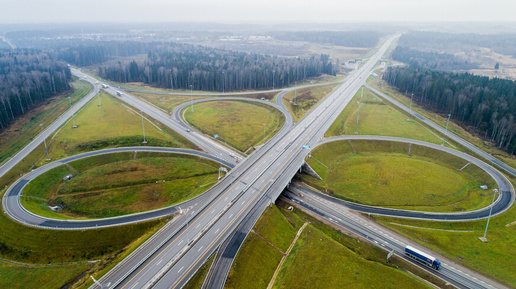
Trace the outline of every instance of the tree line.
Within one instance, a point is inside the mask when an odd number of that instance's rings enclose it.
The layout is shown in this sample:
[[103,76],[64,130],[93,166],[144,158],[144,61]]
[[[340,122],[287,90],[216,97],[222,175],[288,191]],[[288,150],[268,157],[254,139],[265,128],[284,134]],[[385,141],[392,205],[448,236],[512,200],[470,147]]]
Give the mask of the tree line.
[[392,55],[392,59],[398,61],[408,64],[412,67],[424,68],[429,69],[447,71],[452,71],[476,69],[479,65],[452,54],[444,53],[422,51],[408,48],[409,47],[397,46]]
[[150,85],[164,88],[179,89],[189,89],[191,85],[193,89],[211,91],[227,91],[284,87],[297,81],[301,83],[305,78],[318,76],[325,74],[336,75],[338,66],[332,63],[328,55],[313,56],[309,58],[289,57],[282,57],[240,52],[183,44],[170,44],[166,48],[158,49],[149,52],[145,60],[138,61],[134,60],[126,63],[119,62],[115,64],[104,64],[99,66],[98,73],[101,77],[119,82],[143,82]]
[[0,131],[5,128],[18,117],[22,115],[48,98],[70,89],[69,81],[71,78],[71,73],[67,65],[52,58],[49,54],[34,50],[22,49],[14,50],[0,50]]
[[413,92],[413,101],[430,110],[444,115],[451,114],[451,118],[465,125],[467,129],[496,144],[500,148],[513,154],[516,149],[516,122],[515,118],[516,110],[516,82],[509,80],[474,75],[467,73],[454,73],[415,68],[389,67],[382,78],[403,93],[410,96]]

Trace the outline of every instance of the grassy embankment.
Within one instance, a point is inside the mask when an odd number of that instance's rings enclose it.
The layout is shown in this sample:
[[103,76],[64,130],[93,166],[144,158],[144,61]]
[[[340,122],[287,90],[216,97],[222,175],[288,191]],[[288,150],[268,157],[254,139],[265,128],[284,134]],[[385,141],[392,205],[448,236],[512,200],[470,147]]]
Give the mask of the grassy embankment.
[[[326,137],[344,135],[353,135],[357,129],[359,135],[374,135],[404,137],[438,144],[442,143],[442,138],[431,130],[427,128],[418,121],[412,117],[407,122],[407,115],[402,113],[387,102],[374,94],[369,89],[364,88],[363,93],[359,90],[347,107],[341,113],[325,134]],[[357,101],[361,103],[359,116],[358,129],[356,127],[356,121],[358,110]]]
[[[192,156],[161,153],[139,153],[136,158],[135,153],[118,153],[93,157],[75,161],[66,166],[60,166],[43,174],[31,182],[24,188],[22,202],[25,208],[36,214],[56,218],[98,218],[111,217],[156,209],[181,202],[191,198],[203,192],[218,180],[218,164],[212,161]],[[63,210],[59,214],[48,209],[49,204],[62,206]],[[61,179],[68,174],[76,176],[67,182]]]
[[[131,92],[131,94],[136,96],[157,106],[167,111],[171,112],[180,104],[189,102],[192,98],[194,100],[203,99],[214,97],[226,97],[221,95],[219,96],[213,95],[209,95],[203,96],[195,95],[191,97],[188,95],[173,95],[155,94],[149,93]],[[231,95],[227,96],[228,97],[241,97],[258,99],[262,99],[271,101],[277,93],[262,93],[259,92],[251,94]],[[198,104],[194,104],[194,111]]]
[[[0,233],[0,257],[6,259],[29,263],[70,262],[98,259],[103,260],[94,265],[92,270],[99,270],[107,266],[112,266],[115,258],[127,253],[144,240],[140,237],[147,232],[153,232],[163,225],[162,221],[156,221],[105,230],[65,231],[41,230],[24,226],[11,220],[2,214],[0,218],[0,225],[3,229]],[[0,187],[4,188],[10,184],[21,174],[25,173],[40,164],[44,154],[44,148],[43,143],[4,176],[0,180]],[[101,137],[100,133],[110,134],[119,130],[129,131],[127,135],[137,135],[141,127],[141,120],[135,115],[135,122],[139,122],[140,125],[134,125],[135,131],[130,131],[126,126],[122,129],[114,127],[113,119],[105,115],[120,115],[120,110],[128,111],[118,103],[111,106],[109,99],[102,95],[103,108],[109,108],[100,119],[97,114],[92,121],[105,121],[104,126],[111,126],[112,130],[102,130],[96,134]],[[4,269],[5,274],[10,274],[8,270],[17,270],[16,280],[21,284],[34,284],[24,288],[33,288],[40,287],[37,278],[46,272],[50,272],[48,268],[35,267],[25,271],[26,266],[10,265]],[[36,135],[39,123],[49,124],[70,106],[66,98],[62,98],[54,103],[49,103],[34,119],[35,133]],[[61,284],[53,287],[60,287],[71,281],[74,270],[82,271],[84,264],[68,264],[53,269],[54,282]],[[90,145],[72,148],[65,142],[63,146],[69,153],[92,149]],[[112,143],[101,143],[96,148],[112,145]],[[76,121],[81,125],[79,118],[87,108],[76,117]],[[24,136],[16,136],[21,138],[22,147],[25,141]],[[84,124],[76,130],[84,129],[89,130]],[[92,102],[88,107],[96,108],[96,103]],[[124,117],[120,117],[120,123],[125,125]],[[84,95],[88,93],[83,89],[80,94]],[[13,130],[13,136],[21,133]],[[163,139],[168,140],[169,136],[164,135]],[[26,125],[15,124],[18,128]],[[49,145],[51,154],[53,145]],[[70,123],[64,126],[71,127]],[[93,135],[90,129],[89,136]],[[50,156],[55,159],[57,155]],[[146,127],[151,127],[149,122]],[[86,138],[86,143],[90,140]],[[61,148],[61,152],[66,150]]]
[[274,206],[267,209],[245,241],[236,258],[229,275],[225,288],[266,288],[285,253],[294,239],[297,232],[306,221],[311,223],[304,229],[282,267],[272,288],[370,288],[373,284],[377,287],[398,288],[428,288],[425,284],[403,272],[385,265],[385,253],[380,249],[348,237],[311,217],[301,212],[292,213]]
[[184,285],[182,289],[201,289],[205,279],[211,267],[215,257],[214,253],[197,271],[188,282]]
[[25,146],[36,136],[41,132],[40,124],[43,124],[45,128],[62,114],[70,108],[69,103],[68,96],[71,97],[72,105],[85,96],[92,90],[92,86],[87,82],[75,80],[70,83],[74,89],[73,93],[68,92],[51,98],[47,100],[41,105],[29,111],[23,116],[18,119],[5,130],[0,133],[0,164],[14,155]]
[[[324,99],[334,91],[340,84],[334,84],[332,85],[318,86],[314,87],[302,88],[296,90],[298,91],[291,91],[284,95],[283,99],[283,103],[285,107],[289,110],[292,115],[295,122],[297,122],[301,119],[315,107],[320,101]],[[294,106],[294,97],[296,101]]]
[[[493,144],[469,132],[456,123],[450,120],[448,130],[496,157],[516,169],[516,156],[512,156],[506,152],[499,149]],[[399,101],[408,107],[410,104],[410,96],[406,96],[402,94],[382,80],[378,79],[370,79],[368,83],[388,95]],[[412,107],[414,111],[427,118],[444,127],[446,126],[447,116],[427,111],[423,108],[414,102],[413,103]]]
[[516,287],[516,272],[513,267],[516,262],[516,210],[514,206],[502,215],[491,218],[486,236],[488,243],[482,242],[477,238],[483,236],[487,220],[467,222],[439,222],[412,220],[383,217],[374,217],[379,223],[429,248],[454,262],[470,268],[493,278],[514,288]]
[[490,176],[479,168],[473,165],[469,165],[460,172],[456,171],[468,163],[457,157],[448,154],[424,147],[412,145],[410,149],[411,155],[407,155],[409,148],[408,144],[380,141],[351,141],[352,145],[359,154],[355,154],[348,141],[340,141],[326,144],[314,149],[308,162],[318,173],[324,179],[320,181],[310,176],[304,175],[298,175],[301,180],[329,194],[339,198],[364,204],[404,209],[441,212],[473,210],[489,205],[491,201],[491,191],[483,191],[478,187],[486,183],[491,189],[496,185]]
[[[54,160],[86,151],[96,150],[110,147],[125,146],[142,146],[143,136],[141,115],[124,105],[113,97],[102,92],[101,97],[102,106],[98,107],[96,101],[92,101],[80,112],[76,115],[75,120],[78,128],[72,128],[72,123],[70,122],[64,125],[57,133],[50,143],[48,139],[50,158]],[[145,121],[145,133],[148,146],[187,147],[194,147],[191,143],[175,132],[167,128],[163,125],[154,121],[150,122],[147,118]]]
[[265,125],[265,140],[269,139],[281,128],[285,121],[285,117],[281,112],[274,108],[264,104],[238,101],[215,101],[197,104],[193,113],[189,107],[184,110],[184,117],[189,123],[204,133],[211,136],[218,134],[218,140],[227,144],[243,152],[254,146],[262,143],[264,139],[264,123]]

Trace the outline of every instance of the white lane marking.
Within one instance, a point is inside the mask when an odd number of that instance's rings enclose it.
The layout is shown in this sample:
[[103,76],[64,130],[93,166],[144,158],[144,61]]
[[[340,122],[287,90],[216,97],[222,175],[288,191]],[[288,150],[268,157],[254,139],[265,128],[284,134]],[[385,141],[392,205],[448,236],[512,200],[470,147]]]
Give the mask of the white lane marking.
[[203,247],[202,245],[198,250],[198,253]]
[[227,197],[223,200],[225,201],[229,198]]
[[131,287],[131,289],[133,289],[138,285],[138,281],[136,284]]
[[156,264],[156,266],[160,264],[163,260],[164,259],[160,259]]
[[200,223],[195,227],[197,228],[202,224]]
[[231,219],[233,215],[232,213],[229,217],[229,219]]
[[215,234],[221,229],[217,229],[214,234]]
[[184,267],[184,266],[180,268],[178,272],[179,274],[181,272]]
[[211,213],[212,214],[216,211],[214,210],[212,210]]
[[178,247],[183,241],[185,240],[181,240],[178,244]]
[[242,205],[246,203],[245,199],[242,203]]

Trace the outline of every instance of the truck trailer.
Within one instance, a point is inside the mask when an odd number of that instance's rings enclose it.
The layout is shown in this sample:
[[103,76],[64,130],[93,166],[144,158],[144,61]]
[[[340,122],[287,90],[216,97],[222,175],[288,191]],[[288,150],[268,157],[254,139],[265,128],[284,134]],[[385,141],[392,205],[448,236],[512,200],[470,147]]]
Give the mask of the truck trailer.
[[407,245],[405,248],[405,254],[413,259],[423,263],[428,266],[434,268],[435,270],[439,270],[441,263],[439,260],[432,256],[419,250]]

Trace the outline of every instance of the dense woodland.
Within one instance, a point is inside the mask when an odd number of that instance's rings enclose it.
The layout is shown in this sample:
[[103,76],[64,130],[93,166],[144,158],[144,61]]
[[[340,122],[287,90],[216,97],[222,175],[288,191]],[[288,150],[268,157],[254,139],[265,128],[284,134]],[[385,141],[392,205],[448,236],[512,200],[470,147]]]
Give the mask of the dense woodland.
[[516,90],[516,82],[508,80],[478,76],[467,73],[453,73],[414,68],[391,67],[386,72],[383,77],[388,83],[407,95],[414,94],[413,101],[428,109],[444,115],[450,113],[452,119],[462,123],[472,131],[484,138],[494,142],[500,148],[512,153],[516,152],[516,100],[515,96]]
[[146,59],[142,61],[134,61],[100,66],[98,70],[99,75],[107,79],[119,82],[143,82],[153,86],[176,89],[189,89],[191,84],[194,90],[224,91],[271,88],[282,87],[309,77],[319,76],[324,73],[333,75],[337,73],[337,65],[333,65],[327,54],[309,58],[281,57],[246,53],[181,44],[171,44],[165,49],[149,52]]
[[352,47],[369,48],[373,47],[378,43],[379,39],[383,34],[379,32],[371,31],[304,31],[292,32],[271,32],[271,35],[278,40],[293,41],[300,41],[325,44],[330,44],[342,46]]
[[37,105],[46,99],[62,92],[70,89],[69,81],[71,78],[71,73],[67,65],[52,58],[49,54],[33,50],[0,50],[0,130],[6,128],[11,122],[31,108]]
[[475,49],[479,47],[489,48],[498,53],[509,55],[516,56],[516,34],[462,34],[446,33],[423,31],[412,31],[402,35],[399,40],[398,45],[424,51],[437,51],[453,53],[456,52],[463,52],[469,49]]
[[422,68],[446,71],[453,71],[474,69],[479,67],[478,63],[473,63],[452,54],[433,52],[428,52],[411,49],[407,47],[397,46],[392,55],[392,59],[398,61],[409,64],[411,67],[418,68]]

